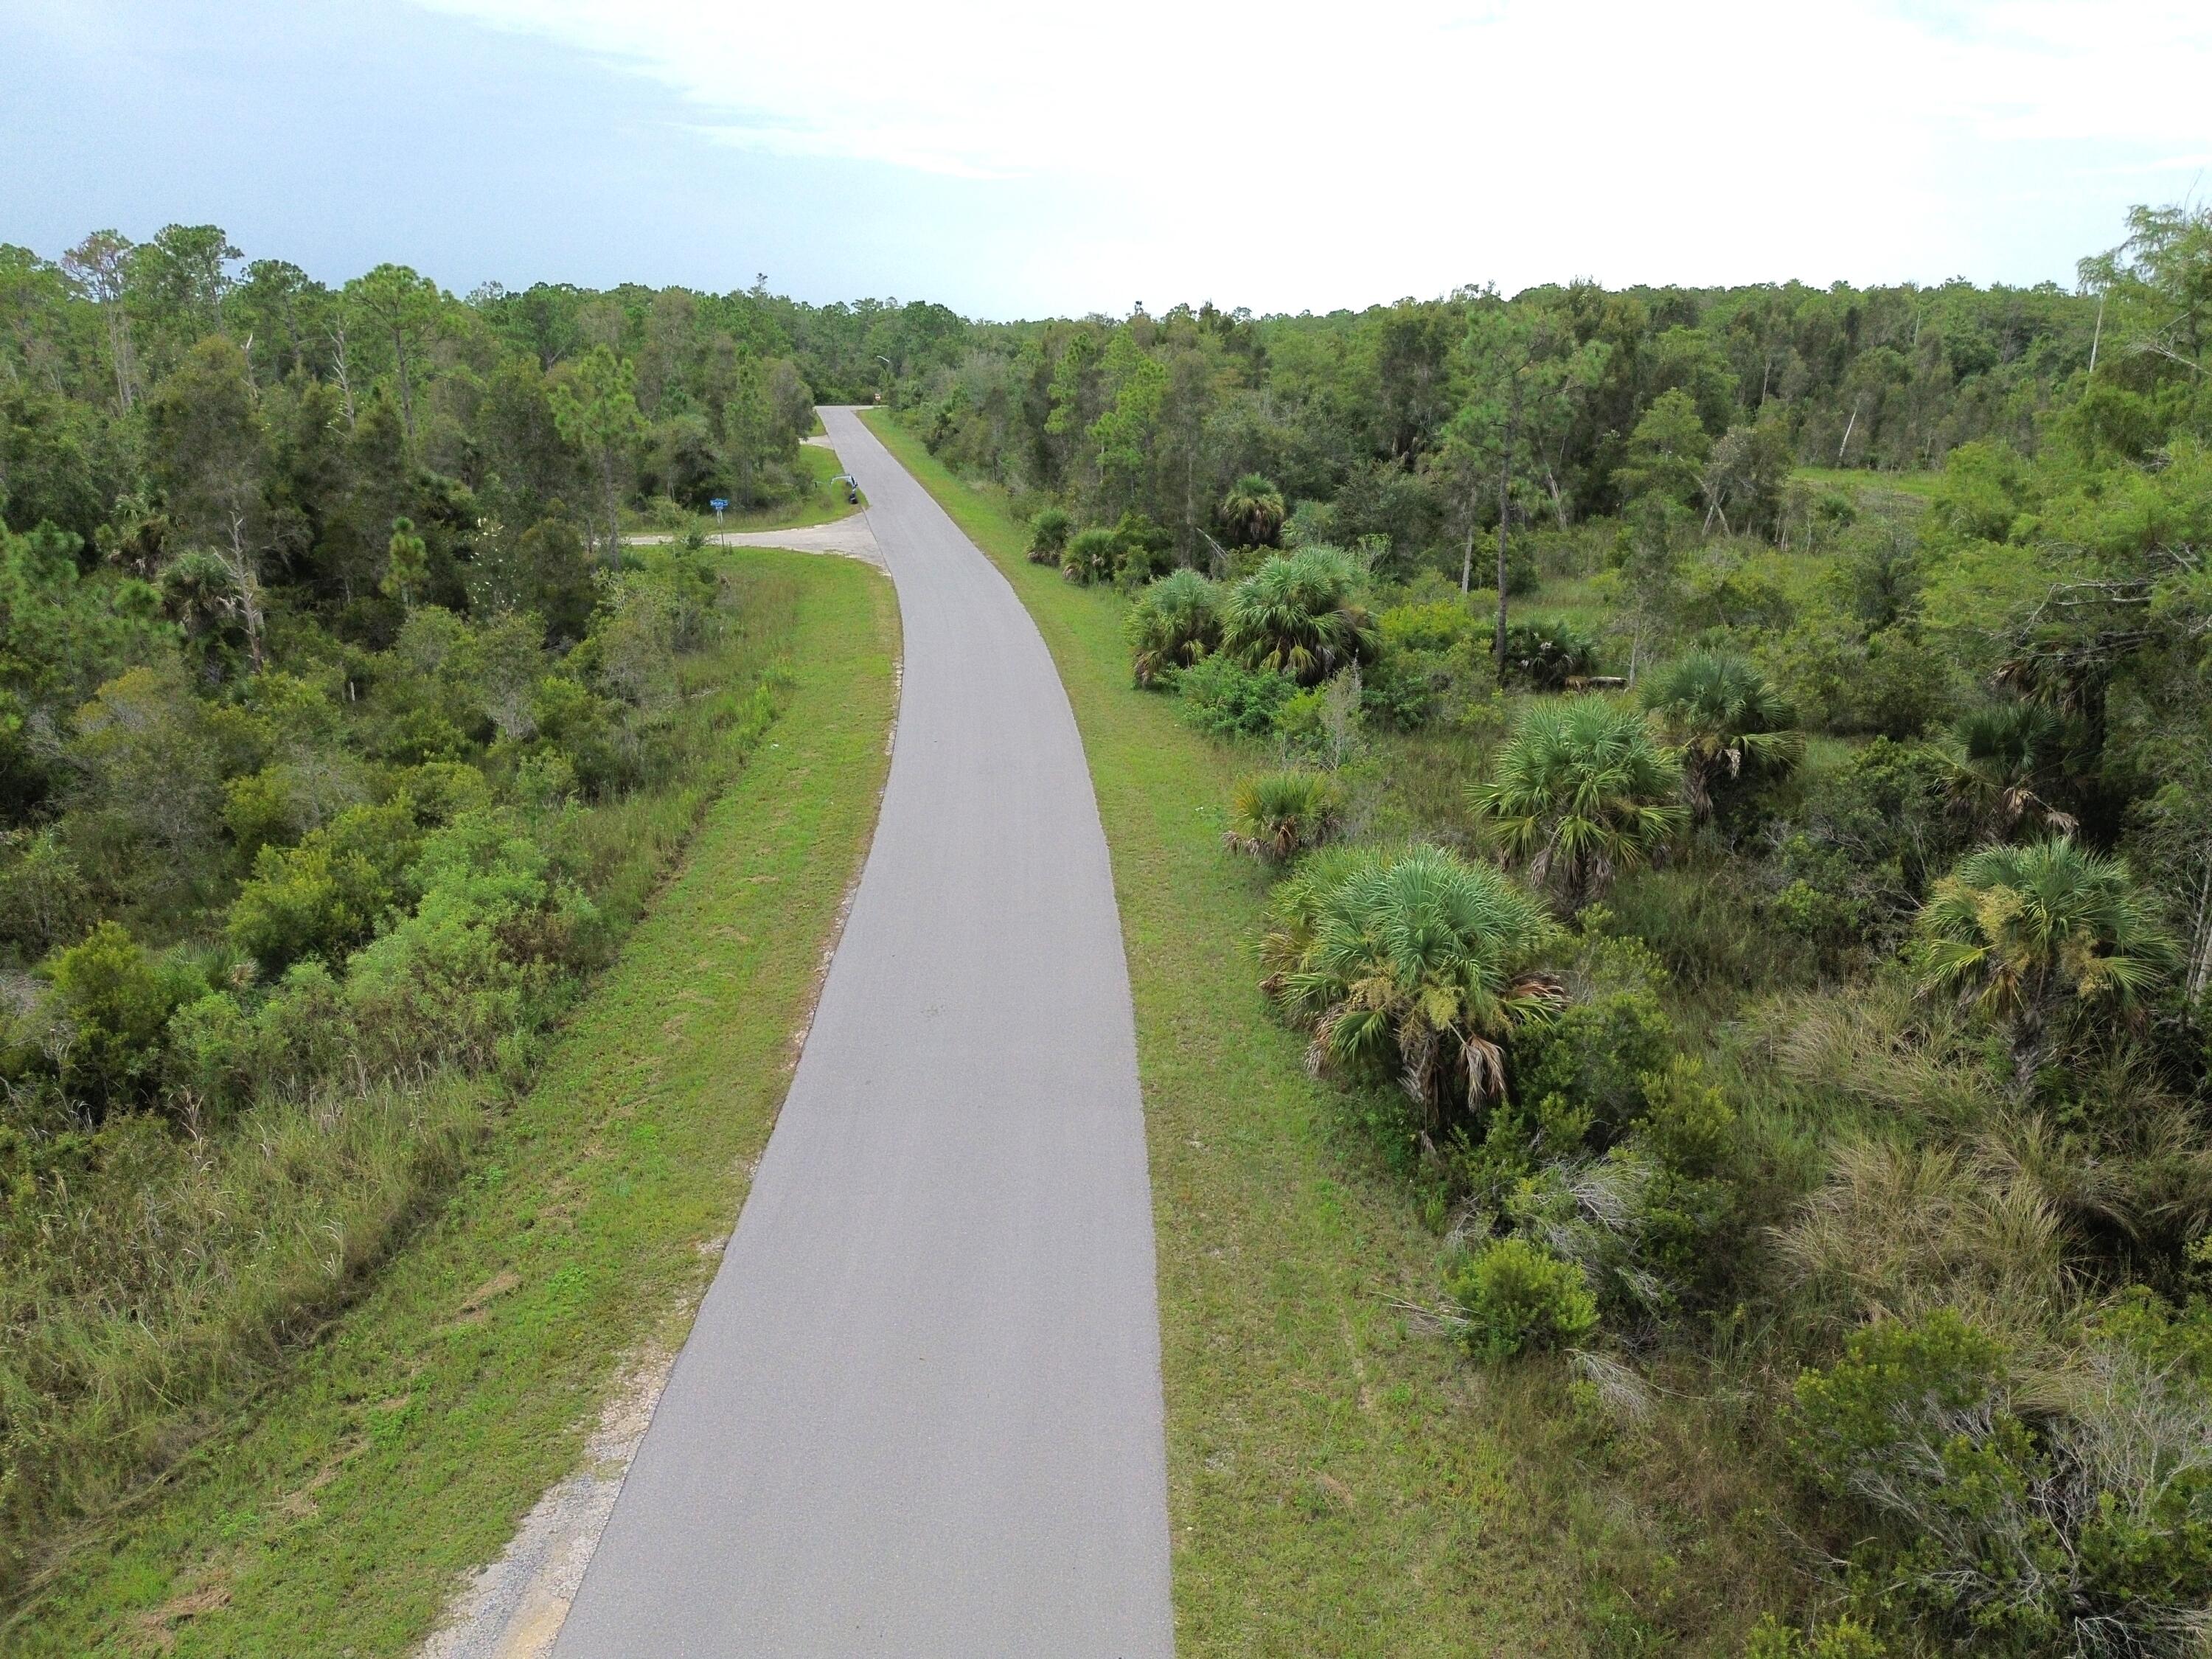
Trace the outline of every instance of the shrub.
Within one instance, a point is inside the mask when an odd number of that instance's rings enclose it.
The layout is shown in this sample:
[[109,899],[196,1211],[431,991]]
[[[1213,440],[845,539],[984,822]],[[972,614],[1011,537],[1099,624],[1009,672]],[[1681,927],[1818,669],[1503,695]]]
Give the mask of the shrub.
[[1113,574],[1117,585],[1125,590],[1134,590],[1156,579],[1164,577],[1176,568],[1174,534],[1140,513],[1125,513],[1114,526],[1117,548]]
[[1600,892],[1618,870],[1646,863],[1679,830],[1686,814],[1675,801],[1680,789],[1679,762],[1654,741],[1644,719],[1597,696],[1534,705],[1523,715],[1491,782],[1471,791],[1471,803],[1507,856],[1525,861],[1533,878],[1551,887],[1571,913]]
[[1133,671],[1137,685],[1151,688],[1172,669],[1187,669],[1218,646],[1221,637],[1219,592],[1215,585],[1193,569],[1174,572],[1143,589],[1125,619],[1125,633],[1133,650]]
[[271,974],[305,957],[335,961],[368,939],[398,896],[398,881],[416,844],[410,804],[403,798],[384,805],[353,808],[292,848],[265,845],[257,855],[253,877],[240,890],[226,925],[231,942],[252,956]]
[[1822,613],[1796,626],[1760,653],[1774,678],[1809,723],[1835,732],[1880,734],[1899,741],[1913,738],[1948,715],[1956,702],[1957,665],[1906,623],[1893,626],[1863,638],[1843,620]]
[[1285,747],[1333,769],[1343,767],[1356,755],[1361,745],[1367,703],[1362,672],[1356,664],[1328,679],[1289,696],[1277,712],[1274,726]]
[[241,855],[251,861],[264,846],[289,844],[300,833],[293,799],[283,769],[274,767],[230,779],[225,787],[224,823]]
[[1239,476],[1219,504],[1218,514],[1231,544],[1247,547],[1273,545],[1279,540],[1285,516],[1285,501],[1279,489],[1266,477],[1256,472]]
[[[1778,832],[1778,874],[1785,896],[1777,917],[1799,934],[1820,939],[1844,951],[1883,956],[1894,948],[1930,884],[1965,844],[1964,822],[1947,809],[1946,774],[1939,756],[1878,737],[1836,769],[1802,775],[1800,803]],[[1790,896],[1790,884],[1801,884],[1803,890]]]
[[1277,896],[1266,989],[1290,1018],[1311,1032],[1314,1066],[1395,1079],[1422,1108],[1432,1129],[1499,1095],[1506,1084],[1506,1041],[1517,1028],[1551,1017],[1564,996],[1559,981],[1536,965],[1559,938],[1537,902],[1494,867],[1423,846],[1403,853],[1373,851],[1325,865],[1288,883]]
[[1743,1659],[1884,1659],[1889,1651],[1868,1626],[1845,1617],[1828,1625],[1811,1627],[1802,1632],[1784,1625],[1767,1613],[1752,1631],[1746,1644]]
[[1224,738],[1265,736],[1273,730],[1277,714],[1295,690],[1294,683],[1284,674],[1247,668],[1225,655],[1207,656],[1173,677],[1181,714],[1191,725],[1211,736]]
[[1541,691],[1558,691],[1566,689],[1571,680],[1586,677],[1595,672],[1595,643],[1563,622],[1533,620],[1509,625],[1499,678],[1505,683]]
[[1954,991],[1991,1011],[2011,1027],[2017,1085],[2027,1087],[2045,1055],[2049,1022],[2068,1007],[2129,1009],[2167,975],[2178,952],[2153,897],[2137,890],[2124,863],[2083,851],[2069,840],[2056,839],[2026,847],[1989,847],[1969,855],[1937,886],[1920,916],[1917,960],[1923,986],[1929,991]]
[[1789,771],[1802,758],[1804,745],[1794,710],[1757,670],[1742,659],[1718,653],[1696,652],[1680,659],[1647,685],[1644,701],[1682,751],[1686,790],[1694,814],[1701,820],[1713,814],[1715,791],[1725,785],[1766,781]]
[[65,1088],[101,1113],[141,1103],[157,1085],[166,1023],[194,988],[186,979],[156,962],[120,925],[112,921],[100,922],[78,944],[57,954],[47,969],[68,1024],[68,1038],[58,1068]]
[[1495,1363],[1528,1350],[1570,1346],[1587,1335],[1597,1324],[1596,1304],[1579,1270],[1518,1236],[1489,1241],[1447,1275],[1447,1289],[1465,1318],[1458,1335],[1471,1353]]
[[1333,548],[1310,547],[1266,561],[1256,572],[1231,588],[1224,608],[1223,649],[1249,666],[1287,674],[1300,685],[1315,685],[1347,665],[1370,660],[1379,645],[1370,617],[1357,596],[1364,574],[1349,557]]
[[600,797],[635,779],[639,769],[623,742],[619,707],[571,677],[555,675],[540,679],[531,701],[531,716],[537,732],[538,751],[564,762],[575,786],[589,794]]
[[1063,575],[1081,586],[1113,580],[1123,551],[1121,536],[1112,528],[1095,526],[1075,532],[1067,542],[1060,562]]
[[1596,1158],[1567,1156],[1545,1162],[1507,1191],[1502,1209],[1522,1236],[1575,1268],[1608,1316],[1631,1324],[1643,1335],[1652,1335],[1695,1294],[1710,1291],[1725,1282],[1729,1254],[1715,1248],[1734,1208],[1732,1190],[1723,1183],[1671,1167],[1638,1139]]
[[1270,860],[1282,861],[1329,838],[1334,832],[1342,794],[1334,778],[1310,770],[1288,769],[1243,778],[1236,785],[1226,842],[1233,848]]
[[0,830],[0,942],[34,958],[82,932],[90,896],[82,872],[52,827],[32,830]]
[[1990,705],[1968,713],[1954,726],[1952,741],[1943,750],[1953,799],[1982,836],[1991,839],[2007,836],[2021,825],[2063,835],[2074,832],[2077,820],[2056,805],[2056,797],[2065,786],[2065,751],[2072,734],[2062,716],[2036,702],[2014,702]]
[[1051,565],[1059,563],[1067,544],[1073,526],[1070,515],[1064,510],[1056,507],[1048,507],[1039,512],[1031,520],[1028,556],[1032,562]]
[[180,1080],[213,1106],[238,1109],[262,1101],[299,1097],[336,1073],[357,1039],[340,984],[321,963],[308,960],[293,964],[274,992],[252,1008],[229,991],[213,992],[178,1010],[168,1026],[172,1060]]
[[1814,1480],[1877,1520],[1882,1530],[1856,1552],[1858,1580],[1881,1588],[1877,1601],[1965,1646],[1994,1650],[2180,1656],[2199,1653],[2212,1592],[2212,1475],[2202,1451],[2212,1431],[2212,1397],[2202,1370],[2203,1331],[2184,1334],[2139,1298],[2061,1375],[2039,1381],[2038,1411],[2021,1409],[2009,1355],[1999,1343],[1948,1309],[1861,1328],[1834,1365],[1802,1373],[1796,1387],[1792,1448]]
[[[1642,981],[1595,988],[1562,1010],[1554,1020],[1530,1027],[1515,1043],[1519,1100],[1543,1103],[1553,1127],[1554,1154],[1590,1140],[1601,1149],[1613,1143],[1645,1114],[1647,1102],[1646,1077],[1665,1070],[1674,1054],[1674,1034],[1652,982]],[[1571,1124],[1575,1139],[1564,1147],[1557,1140],[1561,1124]],[[1501,1111],[1493,1121],[1502,1127],[1510,1115]]]
[[1386,651],[1453,652],[1473,648],[1479,624],[1466,600],[1456,597],[1398,605],[1381,611],[1376,618],[1378,637]]
[[376,1063],[386,1069],[450,1062],[474,1068],[490,1064],[501,1037],[537,1025],[549,1013],[560,969],[579,961],[597,916],[588,899],[554,881],[543,848],[491,814],[467,816],[428,837],[408,878],[422,893],[414,912],[352,957],[346,983],[347,1002]]

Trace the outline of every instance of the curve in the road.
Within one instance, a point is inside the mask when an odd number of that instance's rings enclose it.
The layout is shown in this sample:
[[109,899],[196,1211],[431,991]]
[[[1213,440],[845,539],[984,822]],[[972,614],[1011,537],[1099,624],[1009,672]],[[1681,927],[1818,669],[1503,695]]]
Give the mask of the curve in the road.
[[895,750],[876,838],[786,1103],[730,1243],[559,1638],[555,1659],[728,1659],[733,1656],[1052,1656],[1054,1659],[1152,1659],[1171,1653],[1168,1531],[1151,1208],[1127,972],[1107,852],[1079,738],[1049,654],[1012,587],[850,410],[823,410],[830,438],[870,495],[869,522],[899,592],[904,674]]

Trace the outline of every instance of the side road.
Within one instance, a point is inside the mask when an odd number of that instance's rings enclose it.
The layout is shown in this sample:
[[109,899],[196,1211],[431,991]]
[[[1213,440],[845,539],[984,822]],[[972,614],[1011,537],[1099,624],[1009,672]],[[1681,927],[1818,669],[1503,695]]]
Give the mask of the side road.
[[894,761],[868,865],[789,1096],[738,1227],[555,1650],[559,1659],[641,1655],[1031,1655],[1147,1659],[1171,1651],[1168,1536],[1151,1206],[1127,977],[1107,852],[1080,739],[1050,656],[1010,586],[848,410],[824,410],[828,435],[871,497],[870,524],[900,594],[904,685]]

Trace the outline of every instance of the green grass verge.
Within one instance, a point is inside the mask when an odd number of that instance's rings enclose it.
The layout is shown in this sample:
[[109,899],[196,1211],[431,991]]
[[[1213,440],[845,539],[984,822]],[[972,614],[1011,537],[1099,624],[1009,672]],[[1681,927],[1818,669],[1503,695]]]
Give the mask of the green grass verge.
[[1158,1235],[1178,1650],[1182,1655],[1401,1656],[1580,1651],[1582,1623],[1564,1546],[1540,1526],[1514,1476],[1514,1454],[1491,1420],[1516,1384],[1494,1384],[1395,1304],[1436,1300],[1438,1240],[1422,1226],[1409,1192],[1364,1158],[1337,1097],[1306,1077],[1300,1040],[1268,1016],[1255,957],[1265,881],[1219,843],[1236,758],[1176,721],[1167,700],[1131,690],[1118,600],[1025,562],[1026,533],[991,496],[954,478],[907,429],[879,416],[872,427],[1014,584],[1055,657],[1085,741],[1112,857],[1134,999]]
[[880,573],[855,562],[748,550],[730,557],[786,576],[798,591],[787,706],[748,765],[706,817],[682,865],[606,975],[556,1037],[535,1086],[492,1127],[438,1214],[237,1427],[212,1435],[134,1506],[94,1528],[0,1641],[9,1655],[379,1656],[402,1654],[432,1626],[463,1572],[494,1558],[542,1492],[568,1472],[626,1352],[680,1341],[781,1103],[825,938],[872,830],[894,698],[896,600]]

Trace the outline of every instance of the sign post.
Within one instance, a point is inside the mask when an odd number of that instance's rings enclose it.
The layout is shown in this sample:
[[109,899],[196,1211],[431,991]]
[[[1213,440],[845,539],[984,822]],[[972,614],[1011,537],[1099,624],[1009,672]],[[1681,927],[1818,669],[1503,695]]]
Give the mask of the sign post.
[[724,514],[729,504],[727,498],[712,498],[708,504],[714,514],[717,520],[717,536],[718,544],[721,542]]

